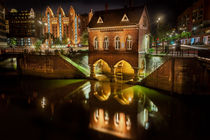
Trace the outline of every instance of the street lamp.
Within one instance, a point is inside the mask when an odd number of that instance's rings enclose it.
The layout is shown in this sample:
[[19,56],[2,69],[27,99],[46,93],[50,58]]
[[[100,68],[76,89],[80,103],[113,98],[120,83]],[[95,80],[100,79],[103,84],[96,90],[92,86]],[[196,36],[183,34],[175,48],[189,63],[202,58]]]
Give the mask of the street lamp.
[[[161,19],[162,18],[158,17],[157,22],[157,32],[159,32],[159,24]],[[156,45],[156,55],[157,53],[158,42]]]

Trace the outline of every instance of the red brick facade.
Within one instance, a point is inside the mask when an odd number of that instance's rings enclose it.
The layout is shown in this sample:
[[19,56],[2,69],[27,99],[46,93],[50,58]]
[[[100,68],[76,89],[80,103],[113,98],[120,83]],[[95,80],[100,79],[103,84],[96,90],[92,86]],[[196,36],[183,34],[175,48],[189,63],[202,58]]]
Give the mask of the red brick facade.
[[[146,7],[139,8],[127,9],[122,9],[106,11],[102,11],[94,13],[93,17],[90,22],[88,30],[89,36],[89,64],[91,68],[91,73],[94,74],[95,64],[98,60],[102,60],[106,62],[111,69],[111,74],[115,75],[115,72],[118,66],[119,62],[124,62],[127,66],[127,62],[133,68],[135,76],[138,77],[141,69],[145,67],[141,65],[146,63],[142,62],[145,61],[138,55],[144,55],[149,47],[149,23],[147,11]],[[133,71],[128,69],[131,73]]]
[[[134,25],[128,25],[116,26],[96,27],[89,27],[88,31],[89,33],[89,50],[92,54],[97,53],[106,53],[107,57],[107,53],[112,54],[118,54],[117,59],[119,59],[120,60],[119,56],[122,56],[121,60],[122,60],[126,58],[127,56],[132,55],[136,57],[137,57],[136,59],[132,59],[133,61],[129,63],[134,67],[138,67],[138,56],[139,53],[145,53],[147,50],[149,46],[149,35],[148,37],[149,30],[149,26],[148,15],[146,9],[147,8],[143,8],[142,12],[138,21],[139,22]],[[89,60],[89,64],[93,64],[98,59],[96,58],[90,57]],[[119,49],[116,49],[116,38],[119,37],[120,41]],[[105,42],[104,40],[106,36],[108,39],[108,49],[105,48]],[[112,57],[110,57],[106,60],[109,61],[106,63],[114,65],[112,63],[113,60]],[[95,48],[95,38],[97,38],[98,46],[99,47]],[[132,37],[131,38],[130,48],[129,46],[128,37]],[[99,59],[104,56],[99,57],[101,56],[99,55],[95,55]],[[129,57],[128,59],[125,61],[129,61]],[[133,17],[128,17],[128,19]],[[122,17],[120,19],[124,17],[122,15]],[[123,21],[118,21],[121,22]],[[122,54],[124,55],[119,55]]]

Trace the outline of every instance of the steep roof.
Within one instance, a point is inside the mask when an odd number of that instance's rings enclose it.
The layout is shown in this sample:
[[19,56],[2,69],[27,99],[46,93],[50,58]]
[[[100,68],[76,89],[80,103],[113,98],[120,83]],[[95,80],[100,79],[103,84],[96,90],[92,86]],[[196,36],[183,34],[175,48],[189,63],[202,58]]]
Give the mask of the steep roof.
[[[103,11],[98,11],[94,13],[92,18],[89,24],[89,28],[106,27],[119,26],[134,25],[138,24],[144,9],[144,6],[140,6],[142,7],[137,7],[127,8],[111,10]],[[123,19],[125,13],[128,18],[128,21],[122,21],[122,17]],[[104,23],[97,23],[100,16],[103,22]]]

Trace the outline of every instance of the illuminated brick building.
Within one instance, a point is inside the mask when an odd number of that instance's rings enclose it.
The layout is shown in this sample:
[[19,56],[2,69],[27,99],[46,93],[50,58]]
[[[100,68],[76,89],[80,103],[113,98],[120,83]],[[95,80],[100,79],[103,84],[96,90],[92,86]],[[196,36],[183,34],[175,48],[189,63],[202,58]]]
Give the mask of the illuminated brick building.
[[80,30],[81,19],[79,15],[77,14],[72,6],[71,5],[67,15],[61,7],[58,8],[56,14],[53,13],[52,9],[48,6],[45,12],[45,14],[42,20],[45,24],[46,25],[44,28],[44,33],[52,33],[55,38],[59,38],[61,42],[63,38],[65,35],[68,39],[68,42],[73,45],[78,45],[80,42],[80,37],[82,33]]
[[194,3],[191,7],[187,8],[178,18],[178,29],[181,31],[190,31],[188,32],[194,31],[198,29],[202,30],[203,33],[208,32],[210,32],[209,28],[210,26],[210,1],[208,0],[198,0],[198,1]]
[[4,9],[3,4],[0,3],[0,47],[6,47],[7,45],[6,28],[5,21],[5,7]]
[[36,40],[36,29],[35,31],[36,26],[35,17],[35,13],[33,9],[29,10],[25,10],[19,11],[15,9],[11,9],[11,10],[6,16],[7,21],[6,22],[9,29],[7,32],[9,33],[9,38],[8,43],[10,43],[10,39],[13,38],[15,39],[17,43],[16,45],[19,46],[32,46]]
[[[89,49],[90,53],[89,58],[89,64],[91,68],[91,73],[93,76],[96,71],[95,68],[100,63],[109,75],[115,75],[119,72],[116,71],[121,71],[121,75],[123,75],[122,71],[128,75],[135,75],[137,78],[140,72],[141,74],[140,69],[143,69],[142,63],[144,63],[139,57],[147,52],[149,45],[149,32],[150,34],[148,15],[146,7],[142,6],[143,7],[134,7],[121,9],[100,11],[94,13],[89,25],[88,31],[89,35]],[[123,68],[118,70],[119,67]]]

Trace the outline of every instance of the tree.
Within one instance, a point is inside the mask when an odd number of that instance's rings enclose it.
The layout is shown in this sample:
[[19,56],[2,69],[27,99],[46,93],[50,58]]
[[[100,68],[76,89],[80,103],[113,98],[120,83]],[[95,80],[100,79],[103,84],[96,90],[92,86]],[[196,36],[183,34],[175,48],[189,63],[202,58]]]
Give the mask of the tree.
[[35,50],[38,51],[41,49],[42,40],[41,42],[41,40],[37,40],[35,43]]
[[54,44],[57,45],[61,45],[62,43],[60,39],[59,38],[55,38],[54,40]]
[[84,45],[88,45],[88,32],[86,31],[84,32],[83,33],[81,39],[81,44]]
[[17,45],[17,41],[16,38],[11,38],[10,41],[10,45],[12,46],[16,46]]

